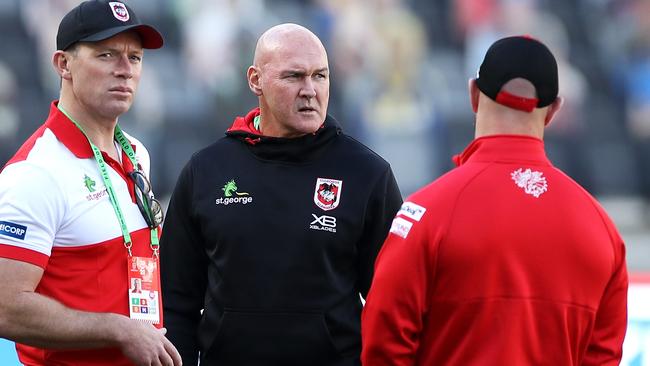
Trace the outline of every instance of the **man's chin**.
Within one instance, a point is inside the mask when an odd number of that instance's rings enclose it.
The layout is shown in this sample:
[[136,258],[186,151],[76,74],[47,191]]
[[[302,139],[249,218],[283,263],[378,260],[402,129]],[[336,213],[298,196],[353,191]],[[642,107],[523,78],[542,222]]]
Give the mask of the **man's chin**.
[[317,117],[319,118],[314,118],[302,121],[301,126],[303,127],[300,129],[306,133],[313,133],[317,131],[322,125],[324,121],[320,119],[322,118]]
[[123,115],[129,110],[127,109],[113,109],[115,108],[108,109],[104,108],[99,114],[103,119],[116,121]]
[[302,125],[316,125],[321,126],[324,121],[325,117],[315,112],[312,112],[308,113],[300,113],[298,117],[298,119]]
[[113,101],[105,106],[108,113],[117,117],[125,113],[130,109],[132,105],[132,101],[124,101],[122,100],[118,101]]

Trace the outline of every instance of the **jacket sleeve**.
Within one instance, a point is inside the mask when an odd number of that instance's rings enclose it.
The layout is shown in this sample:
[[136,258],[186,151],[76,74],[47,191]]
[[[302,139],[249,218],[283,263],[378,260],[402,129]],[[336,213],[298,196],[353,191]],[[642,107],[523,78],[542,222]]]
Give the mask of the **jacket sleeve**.
[[375,260],[389,231],[392,220],[402,203],[401,194],[394,176],[392,170],[388,167],[381,179],[377,182],[371,195],[366,212],[366,216],[364,222],[364,230],[358,245],[359,250],[358,265],[358,281],[357,286],[358,290],[365,299],[373,277]]
[[160,247],[161,259],[161,275],[165,324],[167,331],[166,335],[179,351],[185,365],[197,365],[199,350],[197,336],[197,328],[200,320],[206,286],[207,270],[207,256],[203,248],[203,243],[200,233],[200,229],[194,219],[193,208],[193,182],[192,163],[191,160],[181,173],[172,196],[163,228]]
[[377,366],[413,366],[418,349],[428,307],[428,301],[431,297],[431,286],[435,276],[433,265],[435,258],[431,252],[427,228],[427,224],[398,215],[393,222],[391,231],[377,259],[375,276],[362,315],[362,364]]
[[627,326],[627,301],[628,279],[625,257],[625,245],[611,223],[611,229],[614,233],[616,243],[614,268],[612,276],[601,299],[597,312],[594,328],[582,365],[586,366],[597,365],[619,365],[622,357],[622,346]]

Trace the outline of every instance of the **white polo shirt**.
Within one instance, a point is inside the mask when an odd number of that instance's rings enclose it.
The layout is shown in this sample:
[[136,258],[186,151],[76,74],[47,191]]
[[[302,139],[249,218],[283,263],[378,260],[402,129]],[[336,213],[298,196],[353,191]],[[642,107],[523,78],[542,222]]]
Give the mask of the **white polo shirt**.
[[[45,270],[36,291],[59,301],[69,307],[85,311],[118,313],[128,316],[127,252],[118,220],[112,206],[90,146],[85,135],[56,107],[56,101],[51,105],[49,118],[23,145],[0,173],[0,256],[33,264]],[[133,256],[151,256],[150,232],[135,202],[133,181],[126,174],[134,169],[123,151],[122,164],[103,153],[112,183],[133,241]],[[119,350],[55,351],[17,345],[19,357],[24,364],[55,364],[129,365]],[[137,160],[147,176],[149,171],[149,156],[143,144],[126,134],[133,146]]]

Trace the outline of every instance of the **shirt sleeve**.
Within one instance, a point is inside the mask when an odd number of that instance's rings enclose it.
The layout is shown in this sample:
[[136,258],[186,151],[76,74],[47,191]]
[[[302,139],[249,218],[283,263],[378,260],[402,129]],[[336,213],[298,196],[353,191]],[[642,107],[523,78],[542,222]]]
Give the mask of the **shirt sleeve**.
[[613,224],[608,220],[609,225],[616,244],[615,249],[615,260],[613,268],[613,273],[602,297],[597,313],[593,332],[582,365],[586,366],[597,365],[619,365],[622,357],[622,348],[627,326],[627,305],[628,275],[626,267],[624,244]]
[[50,255],[55,237],[65,212],[65,202],[64,193],[50,174],[41,168],[25,162],[19,162],[6,167],[0,175],[0,257],[27,262],[45,268]]
[[376,184],[369,203],[367,211],[367,216],[364,222],[364,231],[359,242],[358,285],[358,290],[365,299],[372,280],[375,261],[383,243],[388,233],[392,219],[401,205],[402,201],[401,194],[392,171],[389,166],[381,180]]
[[193,208],[193,183],[191,161],[182,171],[172,196],[163,229],[160,246],[161,258],[161,276],[164,305],[165,326],[168,330],[166,335],[180,352],[184,365],[197,365],[199,350],[197,335],[197,328],[200,320],[207,283],[207,259],[198,224],[194,221]]
[[430,243],[427,225],[420,221],[421,216],[403,216],[404,207],[413,207],[413,202],[406,201],[393,221],[389,235],[377,259],[374,279],[362,315],[362,364],[366,365],[381,366],[385,365],[398,366],[414,365],[425,316],[428,306],[427,301],[430,297],[430,287],[435,275],[433,265],[435,259],[429,248],[436,243]]

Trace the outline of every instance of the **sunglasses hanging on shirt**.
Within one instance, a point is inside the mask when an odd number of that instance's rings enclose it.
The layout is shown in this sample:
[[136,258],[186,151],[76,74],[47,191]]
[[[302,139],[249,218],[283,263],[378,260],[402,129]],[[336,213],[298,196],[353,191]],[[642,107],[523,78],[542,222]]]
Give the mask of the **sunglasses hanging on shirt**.
[[160,203],[154,196],[151,188],[151,184],[143,173],[137,170],[136,170],[128,174],[134,183],[135,189],[135,194],[136,202],[141,213],[147,224],[150,228],[154,228],[162,224],[164,217],[162,208]]

